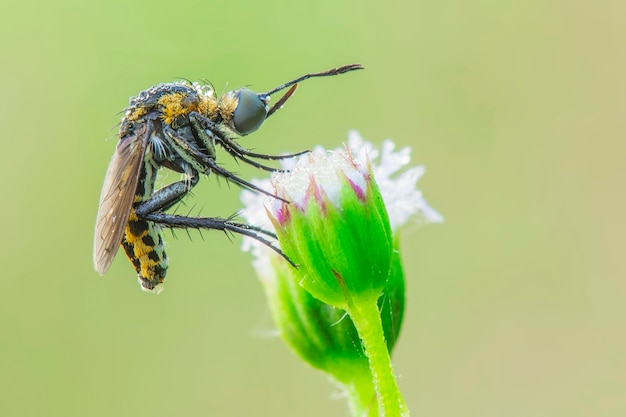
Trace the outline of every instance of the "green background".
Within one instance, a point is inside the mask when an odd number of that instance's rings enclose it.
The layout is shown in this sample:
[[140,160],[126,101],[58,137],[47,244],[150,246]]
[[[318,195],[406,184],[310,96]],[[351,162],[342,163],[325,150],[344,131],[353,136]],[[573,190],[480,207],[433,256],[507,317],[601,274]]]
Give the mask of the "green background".
[[[91,2],[63,0],[55,2],[17,2],[5,5],[0,20],[0,85],[2,232],[0,243],[0,416],[99,416],[246,415],[299,416],[348,415],[346,405],[324,376],[306,367],[273,334],[267,306],[247,255],[217,232],[166,237],[171,266],[164,293],[157,297],[140,292],[132,266],[120,255],[103,279],[92,268],[93,227],[104,173],[115,146],[116,124],[129,96],[156,83],[181,78],[211,80],[218,90],[248,85],[260,92],[304,73],[353,62],[365,64],[366,71],[303,83],[294,98],[259,131],[240,143],[270,153],[301,150],[319,144],[336,148],[351,127],[378,144],[387,137],[412,148],[414,161],[428,166],[420,185],[429,203],[446,217],[445,224],[406,229],[402,239],[408,285],[407,311],[402,335],[394,355],[395,370],[413,416],[626,416],[625,266],[626,94],[626,2],[514,1],[363,2],[335,1]],[[205,215],[229,215],[239,208],[237,187],[204,179],[189,206]],[[220,161],[248,178],[261,173],[237,165],[223,154]]]

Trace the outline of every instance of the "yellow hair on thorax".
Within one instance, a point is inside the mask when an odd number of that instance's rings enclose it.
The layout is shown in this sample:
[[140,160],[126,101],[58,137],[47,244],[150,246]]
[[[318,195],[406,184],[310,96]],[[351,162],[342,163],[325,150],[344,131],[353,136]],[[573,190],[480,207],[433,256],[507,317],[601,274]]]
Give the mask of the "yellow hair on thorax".
[[161,118],[166,124],[171,125],[176,118],[189,114],[192,111],[196,110],[197,104],[186,100],[187,95],[183,93],[173,93],[169,94],[166,94],[158,99],[158,103],[161,107]]

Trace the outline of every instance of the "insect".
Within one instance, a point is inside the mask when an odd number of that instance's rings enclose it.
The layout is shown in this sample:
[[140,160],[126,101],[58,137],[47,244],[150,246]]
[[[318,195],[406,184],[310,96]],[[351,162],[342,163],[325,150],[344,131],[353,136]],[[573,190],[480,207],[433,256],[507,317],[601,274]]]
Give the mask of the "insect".
[[[161,229],[166,228],[212,229],[249,236],[258,240],[282,254],[264,235],[274,236],[259,228],[217,217],[192,217],[170,214],[166,211],[184,198],[198,182],[201,174],[207,176],[211,173],[246,188],[278,198],[246,181],[216,163],[218,145],[236,159],[258,168],[271,171],[276,170],[254,160],[275,160],[295,155],[277,156],[249,152],[235,141],[236,137],[247,135],[255,131],[291,97],[300,82],[309,78],[332,76],[364,68],[358,64],[351,64],[317,73],[306,74],[264,93],[257,94],[246,88],[228,92],[218,98],[211,85],[187,82],[176,82],[156,85],[131,98],[120,124],[118,144],[107,170],[100,198],[95,230],[93,261],[96,270],[102,275],[107,271],[121,245],[136,271],[142,289],[156,292],[160,290],[168,268],[168,259],[164,249]],[[183,174],[183,179],[154,191],[154,186],[157,173],[162,167]],[[270,96],[287,88],[287,92],[270,108]]]

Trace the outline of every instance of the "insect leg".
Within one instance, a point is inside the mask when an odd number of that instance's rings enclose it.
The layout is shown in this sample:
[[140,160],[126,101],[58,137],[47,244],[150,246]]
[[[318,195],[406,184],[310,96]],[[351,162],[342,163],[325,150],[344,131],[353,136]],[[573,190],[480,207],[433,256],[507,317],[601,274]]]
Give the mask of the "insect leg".
[[310,152],[307,150],[293,154],[279,155],[271,155],[254,153],[242,147],[224,132],[213,122],[196,112],[192,112],[189,116],[190,121],[192,124],[198,131],[207,130],[212,134],[217,142],[230,154],[236,158],[238,158],[251,165],[261,169],[272,170],[271,168],[261,165],[244,157],[260,158],[258,159],[273,160],[288,159]]
[[263,234],[276,238],[274,234],[263,229],[241,223],[231,221],[232,218],[226,219],[214,217],[202,217],[198,218],[176,215],[160,212],[150,212],[142,215],[144,219],[169,228],[220,230],[226,233],[235,233],[255,239],[273,250],[281,256],[290,264],[294,267],[297,267],[294,262],[285,255],[280,249],[273,245],[271,241],[260,235]]
[[252,152],[242,147],[232,139],[224,135],[224,137],[217,136],[216,141],[230,154],[247,162],[249,161],[244,157],[249,157],[270,160],[280,160],[293,158],[311,152],[307,150],[291,154],[277,155],[260,154]]
[[240,178],[235,174],[225,169],[218,165],[215,159],[201,152],[196,145],[192,144],[186,138],[179,135],[177,131],[166,125],[162,128],[170,141],[172,141],[174,147],[177,151],[190,165],[208,175],[212,172],[231,181],[244,188],[261,193],[280,200],[288,203],[288,201],[267,191],[262,189],[255,185]]
[[167,161],[162,164],[175,171],[188,174],[189,178],[166,186],[157,191],[149,198],[135,208],[136,215],[142,219],[163,227],[171,228],[221,230],[227,233],[236,233],[253,238],[267,246],[287,260],[292,266],[297,267],[287,256],[268,239],[261,235],[265,235],[275,239],[276,235],[261,228],[232,221],[232,217],[227,219],[206,217],[197,218],[163,213],[183,198],[197,183],[199,179],[199,173],[182,159],[176,159],[172,161]]
[[241,160],[241,161],[254,167],[265,171],[272,172],[282,171],[282,170],[259,163],[255,161],[244,156],[232,147],[232,143],[226,143],[220,140],[216,141],[237,161]]
[[150,213],[165,211],[181,200],[199,181],[199,172],[181,160],[177,160],[163,165],[178,172],[185,173],[188,177],[183,180],[170,184],[160,189],[151,195],[148,199],[137,206],[135,210],[138,216],[150,220],[146,216]]

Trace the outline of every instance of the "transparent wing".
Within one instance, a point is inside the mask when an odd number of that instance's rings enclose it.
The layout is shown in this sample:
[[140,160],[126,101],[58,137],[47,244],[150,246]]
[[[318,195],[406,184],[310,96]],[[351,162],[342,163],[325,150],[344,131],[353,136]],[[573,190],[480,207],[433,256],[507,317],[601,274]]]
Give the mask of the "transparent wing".
[[101,193],[95,231],[93,260],[95,268],[102,276],[111,264],[121,243],[133,202],[139,174],[148,140],[145,127],[142,133],[130,136],[119,142],[107,170],[103,187]]

